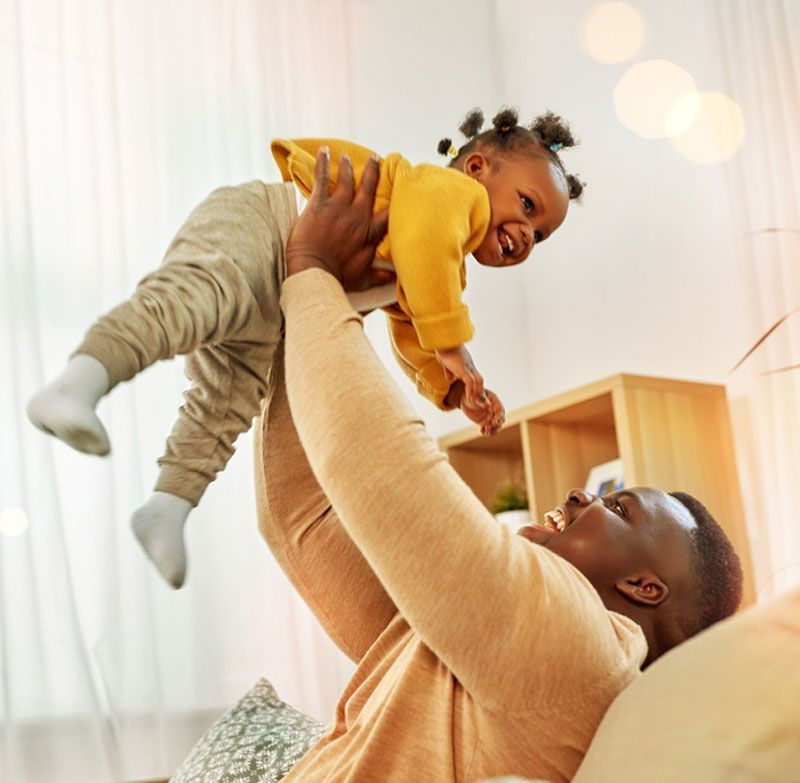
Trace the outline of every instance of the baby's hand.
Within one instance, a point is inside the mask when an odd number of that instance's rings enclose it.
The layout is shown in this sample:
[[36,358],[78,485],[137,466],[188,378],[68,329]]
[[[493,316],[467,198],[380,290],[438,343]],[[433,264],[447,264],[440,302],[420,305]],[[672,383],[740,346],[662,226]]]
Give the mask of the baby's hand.
[[467,400],[466,395],[462,397],[460,406],[465,415],[472,421],[480,426],[482,434],[486,437],[490,437],[496,434],[504,424],[505,418],[505,409],[498,397],[491,390],[486,390],[486,396],[489,403],[489,410],[484,406],[471,406]]
[[486,414],[490,409],[489,403],[484,391],[483,379],[476,369],[471,356],[465,346],[462,345],[451,349],[443,349],[436,351],[436,355],[444,369],[446,378],[451,383],[455,380],[463,381],[465,391],[463,397],[473,409],[482,408]]

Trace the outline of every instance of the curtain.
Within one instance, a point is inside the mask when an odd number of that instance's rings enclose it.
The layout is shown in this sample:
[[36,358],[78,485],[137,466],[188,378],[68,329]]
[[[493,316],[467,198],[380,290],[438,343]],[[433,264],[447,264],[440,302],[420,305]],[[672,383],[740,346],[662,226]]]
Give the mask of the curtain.
[[236,457],[190,518],[186,531],[190,568],[188,587],[171,593],[139,550],[126,522],[152,489],[159,455],[185,388],[181,361],[164,363],[114,391],[98,410],[112,437],[112,456],[107,461],[80,455],[33,429],[23,415],[26,399],[59,371],[94,318],[128,296],[138,280],[157,265],[172,235],[193,206],[215,187],[256,178],[276,180],[267,145],[274,134],[350,134],[346,10],[342,2],[188,1],[4,0],[0,3],[0,222],[2,336],[0,378],[0,509],[22,508],[31,522],[23,535],[0,535],[0,778],[7,781],[95,781],[153,777],[171,772],[209,721],[243,695],[261,675],[272,678],[284,699],[325,720],[351,669],[326,638],[270,557],[255,528],[251,437],[239,439]]
[[797,524],[796,496],[800,469],[800,230],[800,74],[800,5],[790,0],[716,0],[714,11],[728,93],[740,104],[747,121],[747,140],[741,152],[724,165],[736,233],[730,246],[737,255],[745,304],[741,317],[747,337],[728,382],[743,495],[752,540],[758,598],[767,598],[800,581],[800,529]]
[[[458,118],[474,104],[492,113],[503,101],[522,104],[524,117],[550,106],[565,113],[587,136],[574,163],[594,184],[584,208],[570,217],[568,233],[542,247],[529,271],[472,269],[466,296],[478,328],[473,353],[512,408],[620,370],[694,377],[698,362],[685,361],[684,338],[655,327],[626,354],[625,320],[575,306],[582,316],[551,327],[552,302],[582,278],[594,299],[632,309],[652,276],[680,266],[669,241],[648,243],[647,234],[710,235],[708,248],[737,255],[740,280],[720,282],[721,295],[740,290],[745,306],[730,317],[746,336],[728,377],[741,480],[761,596],[770,596],[800,579],[800,539],[792,503],[800,459],[798,395],[798,251],[798,95],[800,7],[792,1],[708,0],[712,31],[724,56],[724,86],[745,112],[748,136],[741,152],[723,166],[735,230],[728,247],[716,245],[719,206],[695,189],[696,211],[674,203],[684,186],[706,182],[694,171],[650,187],[664,152],[627,137],[614,118],[611,91],[618,75],[586,61],[575,37],[585,5],[495,0],[471,4],[359,0],[0,0],[0,509],[23,508],[31,522],[24,534],[0,537],[0,779],[68,783],[156,777],[170,773],[207,724],[263,676],[271,678],[284,699],[325,721],[352,667],[335,651],[269,556],[255,529],[250,435],[238,441],[236,455],[187,525],[188,585],[172,593],[144,559],[126,523],[147,496],[185,384],[181,360],[155,366],[105,399],[98,410],[112,437],[112,456],[104,460],[80,455],[36,431],[23,416],[26,399],[57,373],[94,318],[128,296],[139,278],[155,267],[184,216],[214,187],[276,175],[266,146],[273,135],[339,135],[363,140],[383,152],[399,149],[416,161],[433,159],[436,140],[455,135]],[[421,414],[441,432],[464,425],[458,414],[432,414],[393,364],[381,319],[367,319],[367,332]],[[653,46],[668,52],[684,39],[676,18],[654,30]],[[685,297],[682,288],[666,305],[690,326],[697,317],[697,292]],[[595,296],[623,258],[631,288]],[[642,3],[653,20],[673,13],[662,3]],[[734,371],[733,366],[777,323],[776,328]],[[715,355],[708,362],[715,381],[721,361]],[[622,232],[635,217],[646,230]],[[620,347],[610,368],[607,345]],[[630,175],[616,164],[636,159]],[[624,222],[615,210],[628,199]],[[614,322],[624,333],[603,331]]]

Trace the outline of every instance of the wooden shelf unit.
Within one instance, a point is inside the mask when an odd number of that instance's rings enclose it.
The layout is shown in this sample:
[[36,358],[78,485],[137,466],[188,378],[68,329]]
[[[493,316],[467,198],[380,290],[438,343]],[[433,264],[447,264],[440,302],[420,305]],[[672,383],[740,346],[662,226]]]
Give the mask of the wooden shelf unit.
[[564,499],[570,488],[583,487],[591,467],[621,456],[626,486],[653,486],[669,491],[685,491],[701,500],[724,527],[741,558],[745,576],[745,604],[753,603],[754,595],[751,560],[737,474],[725,386],[623,374],[619,374],[517,410],[508,415],[506,425],[495,438],[483,438],[475,425],[440,438],[439,444],[453,466],[484,504],[489,505],[499,485],[510,480],[526,486],[532,515],[536,520]]

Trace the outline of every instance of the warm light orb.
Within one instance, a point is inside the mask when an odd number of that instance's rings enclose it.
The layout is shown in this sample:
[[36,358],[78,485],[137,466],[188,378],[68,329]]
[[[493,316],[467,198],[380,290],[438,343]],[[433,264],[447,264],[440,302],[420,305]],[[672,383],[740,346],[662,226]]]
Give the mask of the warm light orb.
[[589,12],[584,25],[584,44],[589,55],[597,61],[608,64],[622,62],[628,59],[641,47],[644,37],[644,26],[642,18],[636,9],[624,2],[604,2],[597,5]]
[[683,132],[671,138],[670,143],[677,152],[689,161],[700,164],[711,164],[730,159],[742,145],[745,135],[745,123],[741,108],[732,100],[719,92],[702,92],[698,97],[699,108],[693,121]]
[[29,523],[29,517],[21,508],[5,508],[0,513],[0,534],[11,536],[15,536],[20,535],[28,529]]
[[[694,119],[695,113],[690,111],[692,97],[697,95],[695,83],[691,75],[670,61],[664,60],[652,60],[635,64],[621,78],[614,91],[614,103],[618,118],[623,125],[638,135],[648,139],[661,138],[684,131]],[[674,111],[677,103],[684,108],[679,111]]]

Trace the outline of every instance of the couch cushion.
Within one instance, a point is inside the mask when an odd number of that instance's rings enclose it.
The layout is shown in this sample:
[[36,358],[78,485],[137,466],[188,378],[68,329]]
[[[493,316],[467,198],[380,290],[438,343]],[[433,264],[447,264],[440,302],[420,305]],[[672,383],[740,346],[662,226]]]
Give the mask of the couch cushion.
[[171,779],[171,783],[277,783],[289,770],[324,733],[324,726],[281,701],[268,680],[262,679],[233,708],[222,716],[209,728]]
[[661,658],[615,700],[601,724],[573,783],[745,783],[795,783],[800,780],[800,587],[769,603],[751,608],[711,628]]

